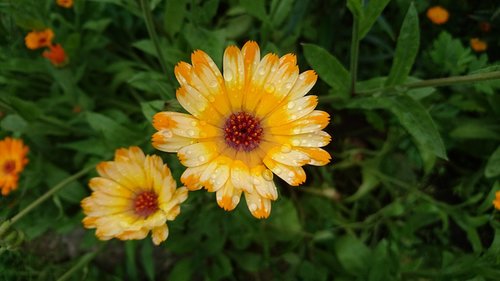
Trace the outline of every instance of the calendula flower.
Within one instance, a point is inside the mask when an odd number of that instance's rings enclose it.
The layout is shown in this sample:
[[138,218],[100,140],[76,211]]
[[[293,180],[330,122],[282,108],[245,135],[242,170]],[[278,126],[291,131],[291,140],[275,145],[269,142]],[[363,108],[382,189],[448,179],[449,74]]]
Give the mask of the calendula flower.
[[449,18],[449,12],[444,8],[440,6],[433,6],[427,10],[427,16],[431,22],[432,22],[437,25],[439,25],[443,24],[447,22]]
[[71,8],[73,5],[73,0],[58,0],[56,1],[59,6],[66,8]]
[[487,42],[484,41],[478,38],[471,38],[470,41],[470,45],[472,49],[476,52],[482,52],[486,51],[488,47]]
[[47,29],[39,31],[33,31],[27,34],[25,38],[25,43],[27,47],[27,48],[32,49],[32,50],[50,46],[52,44],[52,40],[54,36],[54,35],[53,31],[49,28],[47,28]]
[[494,206],[497,210],[500,210],[500,191],[497,191],[495,194],[495,200],[492,201],[494,202],[492,202]]
[[56,45],[51,45],[49,46],[49,50],[45,50],[42,55],[46,58],[55,66],[59,67],[63,66],[67,63],[68,59],[64,50],[60,44],[54,44]]
[[173,220],[180,212],[180,204],[187,199],[187,189],[183,187],[176,189],[176,184],[167,165],[157,155],[145,156],[140,147],[131,147],[127,149],[118,149],[115,153],[115,161],[103,162],[97,165],[97,171],[100,177],[91,178],[89,185],[93,192],[90,196],[82,200],[81,204],[86,217],[82,220],[85,228],[96,228],[96,236],[102,240],[108,240],[112,238],[117,238],[122,240],[143,239],[152,231],[152,241],[157,245],[166,240],[168,233],[167,220]]
[[13,190],[17,189],[19,175],[23,170],[28,161],[26,156],[29,150],[29,148],[23,144],[23,140],[13,139],[8,137],[0,141],[0,188],[4,196],[9,194]]
[[273,172],[293,187],[305,182],[306,176],[302,166],[306,164],[315,165],[326,165],[330,159],[330,154],[320,148],[328,144],[331,138],[326,132],[321,130],[329,124],[329,113],[315,110],[318,100],[316,96],[305,96],[317,81],[317,75],[311,70],[299,74],[295,55],[289,53],[281,58],[274,54],[267,54],[261,60],[259,47],[256,42],[248,41],[241,50],[233,45],[225,50],[223,62],[224,74],[221,73],[211,58],[202,51],[196,51],[191,55],[192,65],[181,61],[175,68],[175,74],[181,86],[176,93],[178,101],[190,114],[171,112],[161,112],[154,115],[153,125],[158,131],[152,137],[153,146],[160,150],[168,152],[176,152],[182,164],[187,167],[180,180],[192,191],[204,187],[210,192],[216,192],[216,198],[220,207],[226,210],[232,210],[238,205],[242,192],[253,216],[260,218],[268,218],[271,210],[271,201],[277,199],[278,195],[273,179]]

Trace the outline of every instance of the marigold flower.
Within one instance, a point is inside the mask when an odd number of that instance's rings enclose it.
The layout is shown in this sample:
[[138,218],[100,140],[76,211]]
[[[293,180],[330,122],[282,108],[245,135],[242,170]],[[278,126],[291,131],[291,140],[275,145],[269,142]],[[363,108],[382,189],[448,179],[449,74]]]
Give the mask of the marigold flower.
[[66,8],[71,8],[73,5],[73,0],[58,0],[56,1],[59,6]]
[[439,25],[443,24],[447,22],[449,18],[449,12],[444,8],[440,6],[433,6],[427,10],[427,16],[431,22],[432,22],[437,25]]
[[4,196],[9,194],[13,190],[17,189],[19,175],[23,170],[28,161],[26,156],[29,150],[29,148],[23,144],[23,140],[13,139],[8,137],[0,141],[0,188]]
[[482,52],[486,51],[488,47],[487,42],[482,40],[478,38],[471,38],[470,41],[471,48],[476,52]]
[[176,184],[167,165],[157,155],[145,156],[140,147],[131,147],[127,149],[117,149],[114,161],[102,162],[95,167],[100,177],[91,178],[89,185],[93,192],[90,196],[82,200],[81,204],[86,217],[82,220],[85,228],[96,228],[96,236],[102,240],[108,240],[112,238],[117,238],[122,240],[139,239],[145,238],[151,229],[153,243],[158,245],[167,238],[168,234],[167,220],[173,220],[180,212],[180,204],[187,199],[187,189],[183,187],[176,189]]
[[49,46],[49,50],[45,50],[42,55],[50,61],[54,66],[59,66],[57,67],[63,66],[66,64],[68,59],[64,50],[60,44],[54,44],[56,45],[51,45]]
[[318,100],[316,96],[305,96],[317,81],[317,74],[311,70],[299,74],[295,55],[288,54],[280,58],[274,54],[267,54],[261,59],[258,43],[249,40],[241,49],[235,46],[230,46],[225,50],[223,62],[224,74],[221,73],[211,58],[201,50],[196,51],[191,55],[192,65],[181,61],[175,68],[175,74],[181,86],[176,93],[178,101],[192,115],[173,112],[161,112],[154,115],[153,125],[158,131],[152,137],[153,146],[160,150],[168,152],[176,152],[182,164],[187,167],[180,180],[192,191],[204,187],[210,192],[216,192],[216,198],[219,206],[228,211],[233,210],[238,204],[243,192],[250,212],[257,218],[267,218],[271,210],[271,201],[276,200],[278,195],[273,179],[273,173],[295,187],[305,181],[306,175],[302,167],[306,164],[315,165],[326,165],[331,158],[328,152],[320,148],[328,144],[331,138],[326,132],[321,130],[329,124],[329,114],[323,111],[315,110]]
[[41,31],[33,31],[27,34],[25,38],[25,44],[27,48],[32,49],[32,50],[50,46],[52,44],[52,40],[54,36],[54,35],[53,31],[49,28],[46,29]]
[[500,191],[497,191],[495,194],[495,200],[492,201],[493,204],[496,209],[500,210]]

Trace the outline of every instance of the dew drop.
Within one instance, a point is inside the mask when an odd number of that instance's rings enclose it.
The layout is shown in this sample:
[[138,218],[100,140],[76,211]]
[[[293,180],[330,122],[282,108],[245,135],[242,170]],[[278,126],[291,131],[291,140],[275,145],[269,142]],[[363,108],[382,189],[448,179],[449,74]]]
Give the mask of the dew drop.
[[294,134],[300,134],[301,133],[301,129],[299,128],[294,128],[293,131]]
[[219,85],[218,84],[216,80],[213,80],[209,83],[209,87],[214,88],[215,88]]
[[208,98],[208,99],[211,103],[215,102],[216,99],[215,98],[213,95],[209,95]]
[[289,109],[293,109],[295,107],[295,103],[292,101],[288,103],[287,108]]
[[191,129],[188,129],[187,132],[188,135],[192,137],[195,135],[195,131]]
[[198,159],[200,162],[204,162],[206,159],[206,157],[202,155],[201,154],[198,158]]
[[281,152],[285,153],[289,153],[291,150],[291,146],[289,144],[285,144],[281,146]]
[[249,210],[252,212],[256,210],[257,210],[257,205],[254,203],[253,203],[249,205]]
[[261,68],[259,68],[258,74],[262,76],[265,75],[266,71],[262,66]]
[[275,86],[272,84],[266,84],[265,87],[265,91],[269,93],[273,93],[275,90]]
[[285,84],[285,88],[287,89],[291,89],[293,85],[293,84],[289,82]]
[[299,144],[301,143],[300,140],[296,139],[295,139],[292,141],[292,145],[295,146],[301,145]]
[[289,178],[290,177],[291,178],[295,176],[295,172],[291,171],[288,173]]
[[238,204],[239,202],[240,197],[236,195],[235,194],[232,198],[232,201],[234,205]]
[[282,171],[282,169],[278,167],[274,169],[274,171],[276,174],[280,174]]
[[228,70],[224,71],[224,79],[228,82],[229,82],[233,80],[233,74],[231,70]]
[[253,180],[253,184],[256,185],[260,184],[260,182],[258,178],[254,178]]
[[272,181],[273,179],[273,173],[268,169],[266,169],[263,173],[263,175],[262,173],[264,179],[268,181]]
[[169,138],[173,136],[173,134],[171,130],[164,129],[166,130],[162,130],[161,133],[164,137]]
[[303,81],[304,79],[305,81],[305,75],[300,75],[299,78],[299,80]]

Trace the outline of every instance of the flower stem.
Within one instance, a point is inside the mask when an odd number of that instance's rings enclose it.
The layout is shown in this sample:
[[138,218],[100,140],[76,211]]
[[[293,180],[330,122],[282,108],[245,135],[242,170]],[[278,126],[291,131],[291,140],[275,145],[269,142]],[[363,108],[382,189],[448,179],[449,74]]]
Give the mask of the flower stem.
[[66,272],[56,280],[58,281],[62,281],[67,280],[77,271],[87,264],[96,256],[100,249],[97,250],[93,252],[89,253],[88,253],[82,257],[81,257],[79,261]]
[[480,73],[461,76],[455,76],[442,78],[432,79],[409,83],[391,87],[384,87],[375,89],[371,89],[357,92],[360,94],[370,94],[383,91],[392,90],[397,88],[410,89],[432,87],[437,87],[448,86],[463,83],[471,83],[488,80],[500,79],[500,71],[494,71],[490,72]]
[[159,60],[162,70],[165,74],[167,74],[167,70],[164,57],[160,47],[159,40],[155,29],[154,26],[152,15],[150,8],[149,1],[147,0],[140,0],[140,3],[143,14],[148,32],[155,47]]
[[39,198],[23,209],[13,217],[10,221],[11,225],[15,223],[32,210],[49,198],[55,193],[62,189],[63,187],[72,182],[78,178],[84,175],[94,168],[94,165],[90,165],[92,166],[87,167],[76,173],[66,178],[53,187]]
[[359,49],[359,20],[357,16],[354,16],[353,21],[352,39],[351,46],[350,62],[351,84],[350,92],[352,96],[355,94],[355,86],[357,79],[357,69],[358,65]]

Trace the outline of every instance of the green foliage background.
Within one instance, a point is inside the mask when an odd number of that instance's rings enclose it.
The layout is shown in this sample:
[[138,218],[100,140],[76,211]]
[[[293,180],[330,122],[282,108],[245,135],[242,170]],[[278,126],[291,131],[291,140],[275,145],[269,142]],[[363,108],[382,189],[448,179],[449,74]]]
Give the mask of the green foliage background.
[[[232,43],[240,46],[249,39],[257,41],[263,53],[297,53],[301,70],[313,68],[321,78],[311,92],[320,96],[320,107],[334,117],[327,131],[334,137],[327,149],[334,157],[331,165],[306,169],[309,180],[301,187],[293,188],[278,180],[280,196],[268,220],[254,220],[243,202],[230,214],[217,207],[214,194],[201,191],[191,193],[176,221],[169,222],[170,234],[167,242],[155,248],[149,240],[100,242],[80,224],[83,215],[78,202],[90,193],[85,183],[97,173],[93,172],[69,185],[13,226],[27,236],[23,246],[0,254],[0,280],[55,280],[62,276],[71,280],[224,280],[498,280],[500,273],[500,218],[491,203],[500,187],[500,80],[436,87],[424,79],[461,75],[480,75],[498,70],[500,10],[496,1],[464,1],[352,0],[346,1],[328,0],[152,0],[148,2],[161,53],[156,52],[154,41],[150,39],[139,0],[76,0],[73,9],[62,9],[51,0],[0,0],[0,137],[19,136],[30,146],[30,162],[22,175],[18,191],[0,199],[0,219],[8,219],[67,176],[99,161],[111,159],[115,148],[139,144],[146,152],[161,155],[178,180],[183,169],[174,155],[155,151],[150,145],[152,115],[160,110],[182,111],[175,97],[176,82],[172,70],[179,60],[189,61],[192,50],[204,49],[220,67],[224,48]],[[64,68],[54,68],[40,53],[24,47],[24,37],[30,30],[51,27],[71,60]],[[438,3],[450,9],[450,21],[442,26],[432,25],[424,15],[428,7]],[[468,47],[470,37],[480,37],[489,43],[489,51],[478,55]],[[479,30],[479,22],[491,22],[490,32]]]

